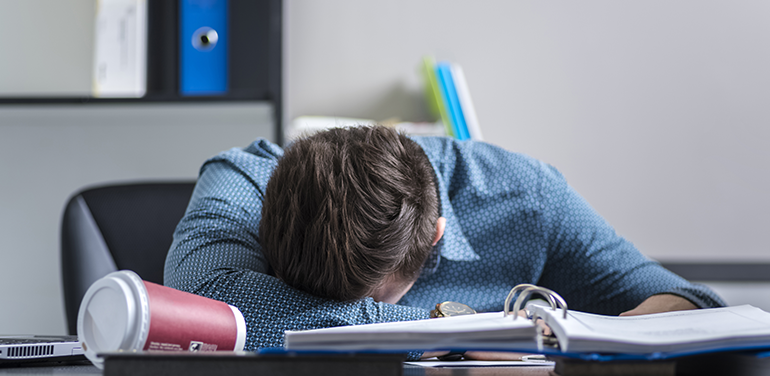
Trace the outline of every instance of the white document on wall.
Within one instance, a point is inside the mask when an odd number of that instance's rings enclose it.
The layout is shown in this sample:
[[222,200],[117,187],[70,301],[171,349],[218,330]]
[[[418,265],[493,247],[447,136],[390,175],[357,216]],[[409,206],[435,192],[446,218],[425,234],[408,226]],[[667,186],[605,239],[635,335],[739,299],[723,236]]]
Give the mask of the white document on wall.
[[147,0],[97,0],[94,48],[93,87],[92,93],[94,97],[143,97],[146,92],[147,51],[147,26],[148,12]]

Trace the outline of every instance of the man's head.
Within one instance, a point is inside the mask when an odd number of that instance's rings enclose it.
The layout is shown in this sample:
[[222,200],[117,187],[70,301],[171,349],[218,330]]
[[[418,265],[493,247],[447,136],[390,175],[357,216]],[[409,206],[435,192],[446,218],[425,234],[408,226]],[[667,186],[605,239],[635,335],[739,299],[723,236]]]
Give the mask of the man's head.
[[378,126],[328,130],[296,141],[287,147],[266,188],[259,234],[263,251],[276,276],[291,286],[318,296],[340,300],[356,299],[382,292],[384,286],[398,290],[401,285],[407,290],[418,276],[423,264],[440,235],[437,224],[443,233],[443,222],[439,222],[439,206],[433,170],[422,148],[413,141],[389,128]]

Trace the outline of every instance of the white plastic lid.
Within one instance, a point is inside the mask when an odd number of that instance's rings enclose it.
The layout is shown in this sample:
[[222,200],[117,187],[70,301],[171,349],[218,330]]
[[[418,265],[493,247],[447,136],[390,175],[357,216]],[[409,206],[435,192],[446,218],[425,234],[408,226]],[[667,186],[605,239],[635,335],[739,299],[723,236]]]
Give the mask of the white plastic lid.
[[236,342],[234,346],[234,351],[243,351],[245,346],[246,336],[246,325],[245,320],[242,314],[238,308],[232,305],[228,305],[233,312],[235,318],[237,330],[236,338]]
[[111,273],[93,283],[87,291],[80,305],[77,324],[77,333],[87,358],[93,362],[98,368],[103,368],[103,359],[98,357],[100,353],[120,351],[137,351],[143,349],[149,329],[150,317],[147,291],[140,277],[132,271],[119,271]]

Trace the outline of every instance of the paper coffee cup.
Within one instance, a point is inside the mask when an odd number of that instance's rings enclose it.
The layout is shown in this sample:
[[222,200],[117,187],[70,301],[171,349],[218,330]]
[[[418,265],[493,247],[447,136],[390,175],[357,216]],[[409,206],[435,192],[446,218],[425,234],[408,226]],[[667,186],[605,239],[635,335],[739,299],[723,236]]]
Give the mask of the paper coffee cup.
[[225,303],[142,280],[137,274],[131,271],[117,271],[99,279],[89,287],[80,305],[77,324],[77,333],[87,358],[98,367],[103,367],[103,359],[99,357],[100,353],[127,351],[242,351],[245,344],[246,334],[245,320],[238,309]]

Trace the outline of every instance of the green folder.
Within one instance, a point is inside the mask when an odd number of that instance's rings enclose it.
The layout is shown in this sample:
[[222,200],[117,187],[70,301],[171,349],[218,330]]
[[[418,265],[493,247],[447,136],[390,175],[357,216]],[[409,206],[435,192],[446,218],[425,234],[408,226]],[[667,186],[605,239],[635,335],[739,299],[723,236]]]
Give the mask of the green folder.
[[426,101],[433,116],[441,120],[444,126],[446,134],[451,137],[456,137],[448,112],[447,106],[443,99],[435,71],[436,64],[434,58],[430,56],[423,57],[423,73],[425,77],[426,86],[425,87]]

